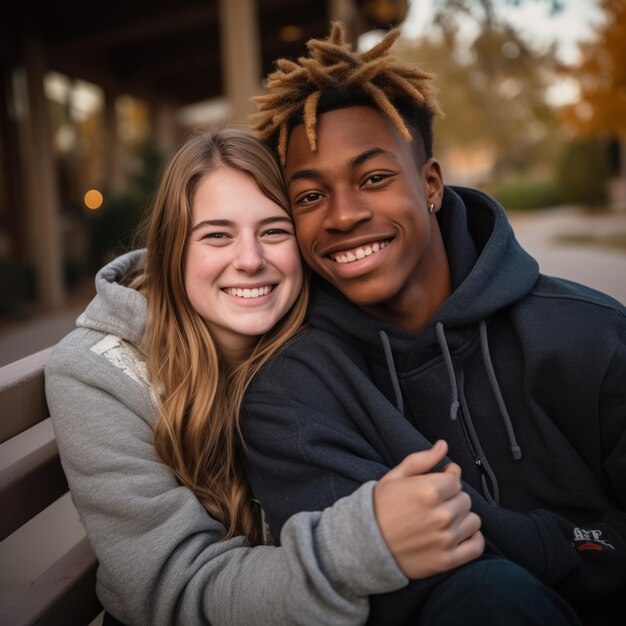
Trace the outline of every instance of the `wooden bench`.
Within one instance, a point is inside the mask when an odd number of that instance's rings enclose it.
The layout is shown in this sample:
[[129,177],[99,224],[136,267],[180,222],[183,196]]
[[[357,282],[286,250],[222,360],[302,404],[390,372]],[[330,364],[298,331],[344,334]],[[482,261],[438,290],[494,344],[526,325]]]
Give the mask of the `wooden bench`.
[[[25,589],[0,607],[0,625],[19,626],[30,624],[86,626],[103,611],[95,592],[96,558],[86,538],[69,550]],[[56,442],[52,440],[20,458],[0,472],[0,540],[4,540],[68,491],[68,485],[60,463]],[[0,368],[0,443],[7,442],[49,417],[44,388],[44,365],[51,351],[49,348]]]

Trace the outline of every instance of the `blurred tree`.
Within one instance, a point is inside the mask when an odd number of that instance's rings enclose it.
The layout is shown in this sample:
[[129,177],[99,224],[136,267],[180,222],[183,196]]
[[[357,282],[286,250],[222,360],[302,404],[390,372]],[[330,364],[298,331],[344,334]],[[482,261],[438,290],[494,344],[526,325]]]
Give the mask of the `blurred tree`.
[[550,14],[556,14],[562,10],[564,0],[434,0],[434,23],[445,28],[449,25],[457,23],[460,17],[470,17],[481,25],[481,30],[486,30],[495,25],[505,23],[501,15],[501,8],[506,7],[515,7],[525,4],[533,3],[546,5]]
[[596,37],[593,41],[581,46],[582,55],[580,64],[572,69],[572,75],[579,80],[581,96],[579,103],[564,110],[564,119],[576,133],[583,136],[598,135],[613,138],[618,148],[617,166],[615,174],[621,179],[622,188],[626,188],[626,3],[622,0],[600,0],[599,5],[605,17],[596,29]]
[[[556,161],[562,136],[553,110],[546,100],[546,90],[561,69],[554,46],[539,51],[528,45],[520,33],[512,26],[496,19],[493,15],[487,19],[477,18],[478,33],[469,39],[456,14],[448,15],[443,12],[435,20],[436,27],[426,38],[399,46],[398,54],[435,74],[440,102],[445,118],[436,122],[436,149],[441,152],[457,147],[471,148],[485,145],[495,158],[495,175],[526,172]],[[445,0],[447,5],[468,4],[463,0]],[[485,0],[481,5],[493,5]]]

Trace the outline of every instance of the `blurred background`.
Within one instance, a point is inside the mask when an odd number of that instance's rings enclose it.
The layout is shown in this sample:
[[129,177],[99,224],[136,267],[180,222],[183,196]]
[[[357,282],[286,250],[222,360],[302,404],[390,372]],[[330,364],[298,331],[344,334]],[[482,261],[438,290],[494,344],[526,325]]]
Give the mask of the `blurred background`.
[[[567,246],[574,259],[581,250],[609,250],[617,263],[591,271],[587,261],[579,264],[588,273],[579,275],[569,262],[542,270],[590,283],[623,299],[622,291],[615,291],[605,273],[618,266],[626,247],[626,19],[624,0],[181,0],[109,1],[105,5],[67,0],[52,3],[24,0],[2,19],[0,36],[0,365],[55,342],[71,328],[76,314],[92,296],[94,272],[112,257],[132,246],[133,231],[148,202],[162,165],[190,129],[227,121],[245,121],[251,110],[250,101],[277,57],[298,57],[311,37],[325,37],[331,18],[345,21],[354,45],[364,49],[374,44],[388,26],[401,26],[403,35],[395,47],[396,53],[436,74],[444,116],[436,124],[436,156],[442,161],[446,183],[480,187],[502,201],[534,254]],[[541,226],[530,228],[539,214],[550,215],[550,234]],[[555,223],[554,207],[568,207]]]
[[[506,207],[519,240],[537,258],[544,273],[563,276],[600,289],[626,302],[626,0],[134,0],[36,2],[23,0],[3,14],[0,33],[0,366],[55,343],[73,327],[76,317],[93,295],[94,274],[107,260],[133,246],[133,231],[148,203],[163,164],[190,129],[228,121],[244,122],[251,112],[250,97],[260,92],[262,77],[272,70],[275,58],[300,56],[309,38],[326,36],[331,18],[346,22],[353,45],[365,49],[377,42],[389,26],[400,26],[403,35],[394,48],[397,54],[436,74],[444,116],[435,122],[436,150],[447,183],[478,187],[495,196]],[[0,604],[6,602],[84,533],[67,495],[0,545]],[[38,425],[26,446],[53,436],[49,421]],[[0,466],[7,466],[24,451],[0,445]]]

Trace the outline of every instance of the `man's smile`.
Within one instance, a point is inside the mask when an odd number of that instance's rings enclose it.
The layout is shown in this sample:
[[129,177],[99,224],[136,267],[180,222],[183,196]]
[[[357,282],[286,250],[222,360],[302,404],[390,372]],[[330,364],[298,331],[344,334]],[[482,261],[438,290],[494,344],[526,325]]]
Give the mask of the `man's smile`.
[[376,253],[387,246],[390,243],[391,239],[385,239],[368,244],[332,253],[328,255],[332,260],[338,263],[351,263]]

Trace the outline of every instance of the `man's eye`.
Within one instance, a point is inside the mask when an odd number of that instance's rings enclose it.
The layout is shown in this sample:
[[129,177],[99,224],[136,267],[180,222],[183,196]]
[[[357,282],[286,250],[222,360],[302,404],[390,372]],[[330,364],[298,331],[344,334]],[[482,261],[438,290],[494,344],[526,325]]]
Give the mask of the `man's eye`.
[[365,182],[366,185],[371,184],[375,184],[381,182],[387,178],[387,176],[382,174],[373,174],[366,179]]
[[310,203],[315,202],[321,198],[322,196],[320,193],[316,192],[311,192],[301,196],[298,200],[298,202],[303,203]]

